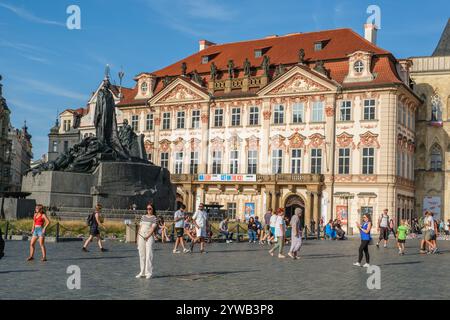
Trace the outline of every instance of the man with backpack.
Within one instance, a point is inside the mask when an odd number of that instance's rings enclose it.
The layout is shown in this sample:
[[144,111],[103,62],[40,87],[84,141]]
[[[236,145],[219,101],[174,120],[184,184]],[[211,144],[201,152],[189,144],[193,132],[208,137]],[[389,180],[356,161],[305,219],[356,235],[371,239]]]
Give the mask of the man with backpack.
[[103,223],[103,217],[101,216],[101,212],[102,206],[98,203],[95,208],[95,212],[92,213],[88,216],[87,221],[87,225],[88,225],[90,229],[88,238],[84,244],[83,248],[81,249],[85,252],[88,252],[87,248],[90,243],[91,241],[92,243],[94,236],[95,238],[96,236],[98,245],[101,251],[103,252],[107,251],[102,245],[102,240],[99,227],[105,228],[104,224]]
[[388,209],[384,209],[384,210],[381,216],[378,221],[379,240],[376,245],[379,249],[379,245],[382,240],[384,240],[384,248],[388,247],[387,246],[389,236],[390,228],[390,221],[388,213]]

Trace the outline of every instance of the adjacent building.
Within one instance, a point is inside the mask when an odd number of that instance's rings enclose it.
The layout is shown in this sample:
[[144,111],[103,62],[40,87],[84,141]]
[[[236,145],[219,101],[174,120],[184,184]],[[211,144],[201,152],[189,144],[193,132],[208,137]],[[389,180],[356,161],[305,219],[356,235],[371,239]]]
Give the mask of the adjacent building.
[[11,147],[10,158],[11,156],[10,173],[8,191],[13,192],[20,192],[22,184],[22,178],[25,173],[30,169],[31,165],[31,161],[33,157],[31,140],[32,136],[28,132],[28,128],[25,122],[22,129],[16,129],[12,127],[9,130],[9,138],[11,142]]
[[417,145],[415,164],[416,211],[421,214],[426,210],[434,211],[436,217],[449,219],[450,200],[450,141],[449,137],[450,129],[450,19],[432,56],[411,58],[412,63],[411,76],[415,83],[414,89],[424,102],[424,106],[418,110],[416,127]]

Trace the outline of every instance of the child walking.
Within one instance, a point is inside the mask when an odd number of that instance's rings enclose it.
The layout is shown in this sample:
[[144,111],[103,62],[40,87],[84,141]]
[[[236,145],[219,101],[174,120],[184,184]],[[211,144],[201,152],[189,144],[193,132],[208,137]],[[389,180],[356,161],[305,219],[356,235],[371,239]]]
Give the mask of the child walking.
[[398,227],[397,232],[397,243],[399,251],[399,255],[404,255],[405,253],[405,244],[407,236],[409,230],[406,224],[406,220],[401,220],[401,225]]

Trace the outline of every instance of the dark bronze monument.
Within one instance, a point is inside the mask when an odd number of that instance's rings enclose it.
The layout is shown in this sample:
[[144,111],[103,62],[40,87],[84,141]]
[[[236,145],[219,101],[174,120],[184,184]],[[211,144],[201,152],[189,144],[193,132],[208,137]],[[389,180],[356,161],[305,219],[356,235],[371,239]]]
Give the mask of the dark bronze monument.
[[118,131],[114,99],[110,89],[109,77],[106,76],[98,93],[95,111],[94,122],[96,130],[96,137],[87,137],[53,161],[41,165],[35,168],[24,177],[22,190],[31,193],[31,198],[46,206],[67,207],[93,207],[96,203],[100,203],[106,208],[127,208],[132,204],[137,204],[139,208],[144,208],[148,202],[152,202],[158,210],[172,210],[175,205],[175,190],[170,181],[170,174],[167,170],[155,165],[148,161],[144,146],[144,136],[136,134],[128,123],[124,121],[122,128]]

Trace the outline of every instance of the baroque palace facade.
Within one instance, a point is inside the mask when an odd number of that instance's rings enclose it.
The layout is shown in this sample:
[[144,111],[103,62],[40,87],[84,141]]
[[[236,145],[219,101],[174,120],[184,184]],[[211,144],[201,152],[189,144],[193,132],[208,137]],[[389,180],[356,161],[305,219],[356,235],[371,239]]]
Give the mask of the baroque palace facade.
[[[221,204],[234,217],[243,218],[246,213],[262,216],[268,208],[284,207],[289,215],[296,206],[305,208],[305,223],[339,217],[352,228],[363,212],[372,213],[375,223],[383,208],[406,218],[413,214],[415,189],[414,181],[415,115],[422,101],[410,88],[410,60],[397,60],[391,53],[375,45],[377,29],[372,25],[365,25],[365,38],[349,29],[271,36],[262,39],[218,45],[204,40],[200,41],[200,51],[158,71],[136,75],[136,87],[114,89],[117,103],[119,123],[126,118],[135,131],[144,134],[146,150],[151,161],[170,170],[179,198],[192,212],[200,202]],[[82,137],[94,133],[92,118],[95,106],[95,93],[87,108],[74,113],[83,115],[78,126]],[[75,118],[72,111],[61,114],[61,122]]]

